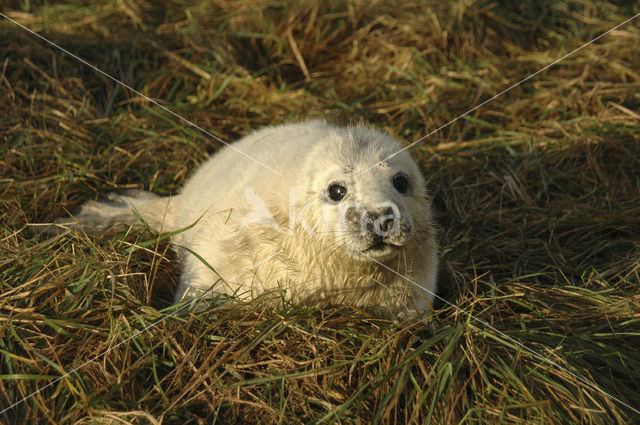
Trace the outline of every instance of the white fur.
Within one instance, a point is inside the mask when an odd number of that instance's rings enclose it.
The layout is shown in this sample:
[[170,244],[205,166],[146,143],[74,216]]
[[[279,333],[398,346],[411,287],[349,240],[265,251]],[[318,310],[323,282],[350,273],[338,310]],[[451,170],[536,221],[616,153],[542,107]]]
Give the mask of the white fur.
[[[176,301],[216,286],[215,292],[252,298],[269,291],[281,289],[292,301],[316,304],[347,304],[380,309],[386,314],[403,316],[430,304],[436,289],[437,244],[423,177],[407,152],[403,152],[362,174],[358,174],[400,150],[402,146],[389,136],[365,126],[342,128],[320,121],[267,127],[252,133],[235,143],[235,147],[282,174],[278,175],[228,147],[223,148],[196,171],[177,196],[161,198],[146,192],[111,196],[111,202],[88,202],[75,218],[79,226],[89,231],[102,231],[116,222],[132,225],[140,223],[132,211],[132,206],[152,229],[165,232],[191,227],[173,237],[173,243],[180,254],[182,273]],[[360,239],[335,227],[341,218],[340,205],[348,202],[370,207],[383,202],[391,202],[399,206],[413,228],[410,238],[392,253],[382,253],[375,259],[416,283],[419,287],[358,252],[365,247]],[[339,204],[327,199],[327,186],[336,181],[342,182],[348,190],[347,195]],[[406,174],[411,184],[410,193],[400,194],[392,185],[392,177],[399,172]],[[188,250],[197,253],[226,281],[222,282],[210,268]],[[291,212],[299,217],[291,220]]]

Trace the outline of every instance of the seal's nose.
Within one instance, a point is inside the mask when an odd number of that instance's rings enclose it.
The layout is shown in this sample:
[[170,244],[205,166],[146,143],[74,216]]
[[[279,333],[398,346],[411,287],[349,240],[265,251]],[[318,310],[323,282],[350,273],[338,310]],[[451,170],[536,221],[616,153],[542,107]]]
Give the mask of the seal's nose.
[[381,231],[386,233],[393,229],[394,223],[396,219],[393,209],[391,207],[387,207],[382,213],[379,217],[380,227]]
[[399,222],[400,218],[394,209],[390,207],[386,207],[377,211],[377,213],[372,214],[374,219],[372,229],[375,233],[381,236],[385,237],[397,232],[399,227]]
[[397,233],[401,226],[401,218],[398,209],[391,206],[386,205],[383,207],[366,209],[362,206],[352,206],[347,209],[344,215],[344,219],[354,227],[360,225],[360,233],[386,237]]

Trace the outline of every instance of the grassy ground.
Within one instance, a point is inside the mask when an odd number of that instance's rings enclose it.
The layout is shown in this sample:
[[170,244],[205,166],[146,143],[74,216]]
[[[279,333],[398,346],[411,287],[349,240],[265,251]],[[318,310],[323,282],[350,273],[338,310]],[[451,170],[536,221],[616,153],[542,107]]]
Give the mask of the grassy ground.
[[[108,191],[143,188],[162,194],[175,193],[194,168],[218,149],[220,144],[0,17],[0,410],[54,381],[49,387],[0,415],[1,423],[199,423],[638,424],[640,415],[575,378],[575,374],[636,409],[640,407],[640,17],[424,141],[413,152],[427,178],[441,230],[440,288],[444,297],[501,331],[502,335],[444,303],[426,327],[421,321],[401,327],[350,308],[317,310],[282,302],[278,309],[261,300],[172,317],[147,330],[139,331],[177,308],[170,305],[178,268],[166,242],[140,229],[95,237],[72,233],[53,236],[36,233],[26,224],[49,221]],[[337,123],[367,121],[410,143],[639,11],[639,1],[396,1],[114,1],[10,1],[1,11],[229,142],[259,126],[320,116]],[[505,334],[563,367],[557,368],[515,345]],[[52,381],[109,349],[108,353],[60,380]]]

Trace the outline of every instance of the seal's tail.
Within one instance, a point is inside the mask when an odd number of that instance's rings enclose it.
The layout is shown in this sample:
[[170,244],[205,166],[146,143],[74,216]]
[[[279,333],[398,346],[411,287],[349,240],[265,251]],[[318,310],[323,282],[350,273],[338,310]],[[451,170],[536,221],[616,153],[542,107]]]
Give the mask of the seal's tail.
[[83,204],[79,212],[72,217],[56,219],[55,224],[83,230],[89,233],[97,233],[105,231],[116,224],[135,225],[141,225],[145,223],[154,231],[166,233],[175,230],[175,197],[161,197],[146,191],[139,190],[127,191],[124,195],[111,194],[107,196],[107,201],[89,201]]

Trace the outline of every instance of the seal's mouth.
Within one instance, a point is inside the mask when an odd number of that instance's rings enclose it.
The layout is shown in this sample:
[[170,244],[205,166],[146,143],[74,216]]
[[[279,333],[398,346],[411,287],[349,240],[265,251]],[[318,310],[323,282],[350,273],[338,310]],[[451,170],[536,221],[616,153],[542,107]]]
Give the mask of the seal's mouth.
[[364,254],[374,257],[378,258],[389,257],[394,256],[401,247],[400,246],[384,242],[385,241],[377,241],[368,248],[363,251]]
[[365,250],[365,252],[374,251],[378,251],[390,249],[395,249],[399,248],[398,246],[386,243],[382,241],[378,241],[380,242],[375,243]]

